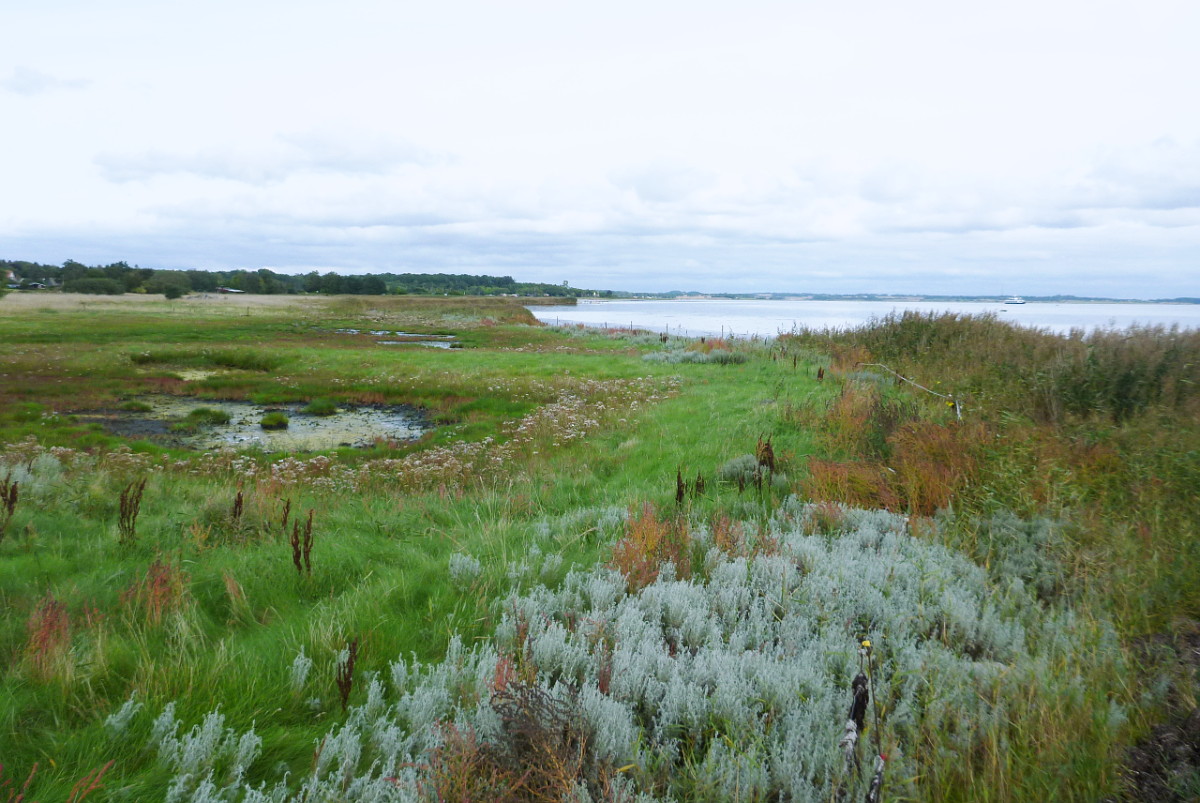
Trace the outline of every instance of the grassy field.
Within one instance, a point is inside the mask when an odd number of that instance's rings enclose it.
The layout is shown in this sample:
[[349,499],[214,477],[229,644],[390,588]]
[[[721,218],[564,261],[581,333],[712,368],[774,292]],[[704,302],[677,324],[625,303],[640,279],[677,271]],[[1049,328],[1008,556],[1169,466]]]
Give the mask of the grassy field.
[[[541,327],[514,299],[224,297],[176,299],[15,294],[0,299],[0,792],[30,800],[826,800],[866,794],[879,752],[887,755],[882,800],[1093,800],[1141,793],[1127,778],[1128,748],[1195,707],[1199,537],[1196,337],[1164,330],[1070,339],[1012,329],[990,319],[902,318],[847,333],[797,332],[770,342],[664,341],[657,335]],[[130,441],[82,420],[89,411],[133,409],[152,394],[330,407],[413,405],[432,426],[421,439],[295,455],[184,450],[152,437]],[[873,698],[853,762],[840,747],[858,669],[865,669]],[[461,349],[395,347],[366,332],[454,335]],[[1182,801],[1200,789],[1195,767],[1153,781]],[[960,403],[898,382],[894,370]]]

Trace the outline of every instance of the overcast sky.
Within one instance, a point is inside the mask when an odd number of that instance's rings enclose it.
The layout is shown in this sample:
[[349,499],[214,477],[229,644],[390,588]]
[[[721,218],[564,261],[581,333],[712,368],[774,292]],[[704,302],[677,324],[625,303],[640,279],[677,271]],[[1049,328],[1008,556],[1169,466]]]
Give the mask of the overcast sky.
[[633,2],[204,0],[39,0],[0,7],[0,258],[97,263],[125,260],[148,267],[489,273],[596,288],[1106,295],[1139,298],[1200,295],[1200,4],[1193,0],[1055,0],[859,2]]

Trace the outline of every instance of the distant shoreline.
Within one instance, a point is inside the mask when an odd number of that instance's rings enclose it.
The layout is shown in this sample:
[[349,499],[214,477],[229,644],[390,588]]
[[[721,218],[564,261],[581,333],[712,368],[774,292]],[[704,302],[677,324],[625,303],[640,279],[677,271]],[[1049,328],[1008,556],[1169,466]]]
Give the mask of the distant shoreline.
[[[804,301],[844,301],[918,303],[985,303],[1003,304],[1009,296],[894,295],[850,294],[723,293],[705,294],[694,293],[679,294],[638,293],[604,298],[581,296],[579,301],[692,301],[725,300],[750,301],[754,300],[799,302]],[[1141,299],[1065,296],[1022,296],[1026,304],[1130,304],[1193,305],[1200,304],[1200,298]]]

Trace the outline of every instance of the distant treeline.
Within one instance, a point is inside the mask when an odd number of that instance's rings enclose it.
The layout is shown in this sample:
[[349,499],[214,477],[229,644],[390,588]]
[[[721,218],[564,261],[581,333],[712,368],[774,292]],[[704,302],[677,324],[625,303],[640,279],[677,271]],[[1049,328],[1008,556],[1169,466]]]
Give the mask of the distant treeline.
[[[70,259],[59,266],[23,261],[0,260],[0,272],[11,271],[16,275],[10,282],[24,286],[39,283],[71,292],[98,294],[161,293],[172,299],[190,292],[216,292],[223,287],[248,293],[277,294],[304,293],[371,295],[395,294],[460,295],[505,295],[571,297],[594,292],[559,284],[517,282],[512,277],[487,275],[388,273],[353,275],[314,271],[301,275],[279,274],[268,269],[219,271],[197,270],[159,270],[131,266],[123,261],[101,266],[88,266]],[[611,296],[611,291],[596,295]]]

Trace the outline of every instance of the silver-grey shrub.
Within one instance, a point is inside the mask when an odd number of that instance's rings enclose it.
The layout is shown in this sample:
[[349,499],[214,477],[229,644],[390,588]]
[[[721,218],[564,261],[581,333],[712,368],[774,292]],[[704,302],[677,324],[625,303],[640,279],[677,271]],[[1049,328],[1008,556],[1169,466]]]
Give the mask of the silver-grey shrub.
[[754,454],[744,454],[730,459],[720,466],[717,471],[717,479],[722,482],[731,483],[752,484],[761,477],[763,470]]
[[[494,641],[468,650],[455,638],[442,661],[428,665],[397,658],[388,671],[389,685],[372,676],[366,702],[350,709],[345,720],[317,742],[318,758],[302,778],[283,777],[253,789],[241,783],[241,773],[258,748],[257,736],[227,732],[217,711],[182,736],[170,705],[151,728],[161,757],[174,771],[179,798],[270,801],[414,801],[427,799],[421,780],[430,752],[442,744],[445,723],[495,741],[504,733],[490,693],[502,653],[533,662],[544,694],[574,701],[596,760],[621,768],[620,792],[642,802],[692,799],[826,801],[838,785],[860,799],[864,779],[846,778],[839,744],[849,703],[849,682],[859,669],[858,641],[867,636],[875,645],[874,689],[883,721],[869,720],[862,747],[865,765],[876,734],[889,754],[888,796],[919,797],[916,781],[928,768],[916,766],[914,753],[937,733],[944,762],[966,757],[989,736],[1002,740],[1010,702],[1047,683],[1081,695],[1083,666],[1104,663],[1120,668],[1121,652],[1111,627],[1080,620],[1066,606],[1046,607],[1019,578],[997,578],[959,553],[909,534],[905,518],[878,511],[841,510],[838,533],[821,533],[815,508],[788,498],[766,523],[779,550],[752,556],[730,556],[710,547],[701,572],[685,580],[665,564],[655,582],[633,593],[621,573],[603,566],[571,571],[554,589],[538,584],[504,599]],[[1102,717],[1115,733],[1125,714],[1115,702]],[[571,799],[597,799],[581,785]]]
[[460,553],[453,553],[449,559],[449,573],[452,583],[461,588],[469,587],[479,576],[482,572],[482,564],[478,559],[471,555]]
[[647,353],[642,359],[648,362],[660,362],[671,364],[691,363],[698,364],[739,364],[747,362],[748,358],[746,354],[740,351],[736,352],[723,349],[714,349],[708,353],[697,351],[686,350],[682,348],[673,348],[665,350]]

